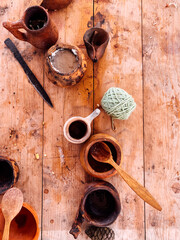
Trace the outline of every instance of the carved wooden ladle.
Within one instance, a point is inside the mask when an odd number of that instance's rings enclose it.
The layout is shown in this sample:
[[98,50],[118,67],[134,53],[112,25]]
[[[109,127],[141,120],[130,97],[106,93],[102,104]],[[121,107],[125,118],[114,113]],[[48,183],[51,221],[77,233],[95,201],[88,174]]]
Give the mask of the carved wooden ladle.
[[2,204],[1,202],[2,208],[2,212],[4,216],[5,220],[5,225],[2,240],[9,240],[9,233],[11,221],[13,220],[20,211],[22,207],[23,203],[23,195],[21,191],[17,188],[11,188],[11,189],[7,191],[4,195],[2,199]]
[[160,211],[162,210],[161,206],[158,203],[154,198],[148,191],[148,190],[139,183],[128,174],[120,167],[122,166],[117,165],[113,159],[111,151],[109,147],[103,142],[97,142],[90,148],[90,152],[93,158],[97,161],[110,164],[111,165],[116,169],[119,174],[124,180],[131,188],[137,195],[150,205],[156,209]]

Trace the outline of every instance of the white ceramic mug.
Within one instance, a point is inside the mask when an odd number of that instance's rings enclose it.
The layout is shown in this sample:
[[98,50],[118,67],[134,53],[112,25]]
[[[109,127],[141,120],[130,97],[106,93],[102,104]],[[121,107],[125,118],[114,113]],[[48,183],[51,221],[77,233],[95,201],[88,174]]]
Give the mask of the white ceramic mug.
[[85,118],[78,116],[73,117],[67,120],[65,124],[63,129],[65,138],[70,142],[76,144],[80,144],[84,142],[90,137],[91,133],[91,123],[100,113],[100,111],[97,107],[91,114]]

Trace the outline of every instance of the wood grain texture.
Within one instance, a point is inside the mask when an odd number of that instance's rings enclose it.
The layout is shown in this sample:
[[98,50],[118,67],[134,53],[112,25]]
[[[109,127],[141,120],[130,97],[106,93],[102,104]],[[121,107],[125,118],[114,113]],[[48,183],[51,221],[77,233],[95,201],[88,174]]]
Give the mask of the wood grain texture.
[[[94,78],[94,105],[99,104],[104,93],[111,87],[120,87],[132,95],[137,105],[136,109],[126,121],[115,120],[116,131],[112,131],[110,118],[103,112],[98,119],[95,120],[95,132],[101,132],[109,134],[115,137],[119,142],[122,147],[123,159],[122,168],[135,178],[143,185],[143,130],[142,87],[142,59],[141,52],[142,48],[141,43],[141,1],[135,0],[117,1],[119,0],[105,1],[97,0],[95,3],[94,15],[95,26],[100,26],[110,33],[110,40],[103,58],[99,60],[99,62],[95,64]],[[116,236],[123,240],[131,239],[135,240],[144,239],[144,227],[143,223],[144,219],[144,209],[143,202],[128,186],[128,185],[117,175],[107,180],[110,182],[116,187],[120,195],[122,207],[120,215],[112,227],[115,230]]]
[[[42,84],[43,78],[43,52],[36,49],[28,43],[19,41],[12,36],[7,30],[1,27],[1,31],[0,36],[1,40],[0,45],[0,70],[1,74],[0,87],[0,154],[16,160],[20,168],[20,175],[18,183],[16,186],[21,189],[24,195],[24,201],[29,203],[38,213],[39,220],[41,220],[42,190],[42,176],[41,172],[42,162],[42,141],[43,103],[42,99],[33,87],[28,81],[27,77],[19,64],[15,59],[10,51],[4,44],[4,40],[8,37],[12,39],[27,63]],[[25,9],[24,1],[22,0],[17,1],[3,0],[0,4],[0,24],[2,27],[2,21],[12,20],[13,21],[19,20]],[[39,155],[39,160],[34,156],[37,152]]]
[[[66,120],[75,115],[86,116],[90,114],[100,101],[103,95],[108,88],[113,86],[122,88],[132,95],[137,105],[136,109],[126,121],[115,120],[116,131],[112,131],[110,118],[103,111],[94,123],[94,133],[103,133],[110,134],[118,140],[122,148],[124,159],[121,167],[135,178],[149,190],[162,206],[163,210],[159,212],[146,205],[145,210],[143,201],[136,195],[117,174],[107,180],[115,186],[120,195],[122,209],[119,217],[111,227],[115,231],[117,240],[160,240],[180,240],[180,220],[179,216],[180,182],[179,158],[180,154],[179,129],[180,107],[180,85],[179,81],[180,71],[179,34],[180,28],[179,24],[180,6],[178,1],[158,1],[152,0],[146,1],[134,0],[94,0],[94,19],[93,15],[93,0],[74,0],[67,8],[49,13],[57,25],[59,32],[59,42],[77,45],[86,54],[88,68],[83,79],[75,86],[64,89],[53,85],[45,75],[45,65],[44,52],[33,47],[29,43],[18,41],[5,29],[1,28],[0,37],[0,70],[1,74],[0,87],[0,154],[16,160],[20,168],[20,177],[17,186],[23,191],[25,201],[31,204],[37,212],[40,221],[43,240],[73,239],[69,232],[79,206],[80,199],[84,192],[86,182],[91,182],[93,178],[86,174],[80,163],[80,146],[68,143],[63,136],[63,126]],[[83,41],[84,32],[93,25],[102,27],[110,33],[110,39],[104,57],[94,64],[94,75],[92,61],[88,58]],[[4,41],[8,36],[13,40],[28,64],[39,80],[44,86],[54,105],[53,110],[48,106],[29,83],[26,76],[20,66],[11,53],[4,45]],[[0,4],[0,23],[9,20],[16,21],[22,16],[24,11],[30,4],[30,0],[22,1],[2,0]],[[89,238],[84,234],[85,224],[79,239],[83,240]]]
[[[44,184],[43,191],[44,195],[43,200],[43,240],[70,239],[74,238],[69,233],[77,212],[81,197],[83,195],[85,187],[85,172],[81,166],[79,157],[80,153],[80,145],[75,145],[68,142],[63,135],[63,128],[65,121],[74,116],[80,116],[84,117],[90,114],[93,109],[93,67],[92,62],[88,59],[83,42],[83,36],[88,27],[87,24],[93,14],[93,1],[75,0],[66,8],[56,12],[52,12],[51,16],[56,23],[59,31],[59,42],[71,44],[78,46],[83,51],[87,58],[87,64],[88,68],[83,79],[76,85],[65,89],[54,85],[45,76],[45,87],[50,90],[50,94],[55,109],[50,109],[45,104],[44,109],[44,162],[43,168],[44,176]],[[79,238],[83,240],[87,238],[83,230]]]
[[179,130],[180,112],[179,108],[180,104],[180,84],[179,80],[180,74],[180,51],[179,34],[180,28],[179,24],[180,6],[178,1],[143,1],[143,46],[144,86],[144,119],[145,139],[144,137],[145,147],[146,187],[156,194],[163,209],[161,214],[146,205],[146,239],[149,240],[151,239],[176,240],[180,239],[180,220],[179,216],[180,202],[180,184],[179,171],[180,149]]

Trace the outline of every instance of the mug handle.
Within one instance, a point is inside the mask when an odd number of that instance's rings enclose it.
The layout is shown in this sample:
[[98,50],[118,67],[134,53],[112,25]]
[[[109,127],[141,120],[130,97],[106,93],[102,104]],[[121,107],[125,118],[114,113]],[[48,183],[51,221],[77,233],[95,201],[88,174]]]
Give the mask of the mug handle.
[[73,235],[76,240],[81,231],[81,226],[84,221],[85,221],[84,214],[81,208],[82,208],[82,203],[83,199],[81,199],[81,202],[77,213],[76,216],[75,220],[70,231],[68,232]]
[[18,30],[18,29],[23,28],[24,28],[24,26],[22,20],[20,20],[16,22],[9,22],[11,21],[3,22],[3,27],[7,29],[10,32],[18,39],[23,41],[27,41],[27,37],[26,33],[24,33]]
[[86,122],[87,121],[90,125],[91,123],[100,113],[101,112],[100,109],[96,108],[90,115],[85,118]]

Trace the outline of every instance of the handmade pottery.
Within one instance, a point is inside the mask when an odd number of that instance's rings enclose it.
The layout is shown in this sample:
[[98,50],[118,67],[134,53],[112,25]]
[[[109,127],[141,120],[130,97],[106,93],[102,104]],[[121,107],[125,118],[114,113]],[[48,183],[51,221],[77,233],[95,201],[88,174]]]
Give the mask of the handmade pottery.
[[10,189],[6,191],[7,192],[3,195],[1,203],[1,210],[3,214],[5,220],[5,224],[4,229],[2,240],[9,240],[10,226],[12,221],[18,214],[22,208],[23,202],[23,194],[20,189],[14,187]]
[[58,44],[60,45],[53,46],[47,51],[46,56],[46,74],[49,80],[53,82],[53,84],[63,87],[66,87],[74,85],[78,83],[82,78],[87,68],[87,65],[84,54],[82,52],[78,47],[72,45],[64,44]]
[[100,113],[100,111],[97,107],[88,117],[84,118],[79,116],[73,117],[67,120],[64,126],[63,130],[65,138],[70,142],[76,144],[80,144],[84,142],[90,137],[91,131],[91,123]]
[[[27,8],[23,16],[19,21],[15,22],[3,22],[3,27],[4,27],[14,35],[14,36],[20,40],[29,42],[29,43],[38,48],[42,49],[46,49],[50,47],[55,44],[58,38],[58,31],[55,25],[52,20],[51,20],[47,11],[43,7],[39,6],[34,6]],[[25,33],[20,31],[19,29],[23,29],[27,31]]]
[[[28,204],[27,203],[23,203],[23,206],[19,214],[12,220],[10,228],[10,236],[9,240],[38,240],[40,231],[39,226],[39,222],[37,214],[33,208]],[[1,210],[1,205],[0,207],[0,239],[2,239],[2,237],[4,226],[5,221]]]
[[70,232],[76,239],[81,231],[81,227],[82,223],[86,220],[89,224],[91,224],[95,226],[102,227],[107,226],[111,224],[115,221],[119,214],[121,209],[121,206],[118,192],[117,191],[112,184],[109,183],[104,181],[99,181],[88,184],[85,193],[81,200],[78,212],[77,213],[76,218],[74,222],[70,231]]
[[96,27],[95,27],[88,29],[85,33],[83,38],[87,51],[87,52],[89,56],[93,62],[97,62],[103,55],[107,46],[107,45],[109,41],[109,35],[104,29]]
[[0,194],[4,193],[6,191],[12,187],[18,180],[19,174],[19,168],[17,164],[14,160],[1,156],[0,157]]
[[43,0],[42,4],[40,5],[49,10],[56,10],[64,8],[68,6],[72,1],[73,0]]
[[115,162],[119,165],[121,164],[123,159],[123,155],[120,144],[118,142],[115,138],[109,135],[103,133],[99,133],[92,136],[90,138],[84,145],[82,145],[80,152],[80,158],[81,164],[86,172],[94,177],[101,178],[99,179],[104,179],[112,176],[116,174],[117,172],[112,166],[106,163],[102,163],[97,161],[91,156],[90,149],[95,143],[100,142],[104,142],[108,145],[111,150],[112,155]]

